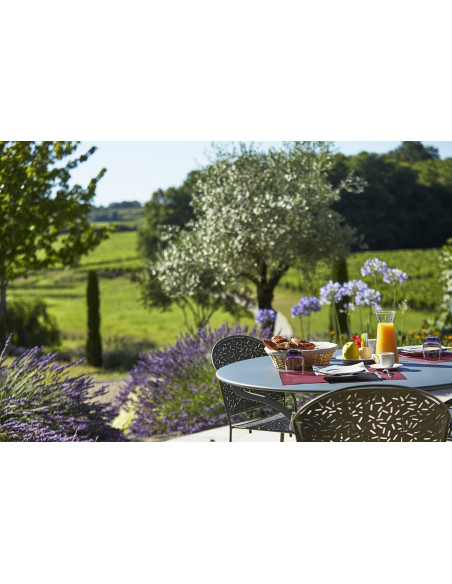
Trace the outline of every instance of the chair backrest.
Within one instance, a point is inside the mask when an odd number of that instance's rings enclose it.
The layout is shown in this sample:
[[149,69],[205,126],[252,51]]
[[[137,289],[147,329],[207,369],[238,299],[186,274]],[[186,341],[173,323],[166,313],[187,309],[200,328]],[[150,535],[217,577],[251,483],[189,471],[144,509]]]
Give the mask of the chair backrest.
[[424,391],[412,388],[385,384],[377,385],[369,385],[355,386],[326,393],[302,406],[294,416],[292,421],[297,441],[446,441],[450,417],[449,409],[437,398]]
[[[235,335],[219,340],[212,349],[211,357],[215,370],[232,363],[258,357],[267,356],[263,342],[256,338],[242,335]],[[220,381],[220,385],[226,410],[227,416],[259,408],[263,405],[251,399],[244,399],[237,395],[229,384]],[[285,394],[276,392],[271,394],[271,398],[284,404]],[[253,390],[255,393],[265,395],[265,392]]]

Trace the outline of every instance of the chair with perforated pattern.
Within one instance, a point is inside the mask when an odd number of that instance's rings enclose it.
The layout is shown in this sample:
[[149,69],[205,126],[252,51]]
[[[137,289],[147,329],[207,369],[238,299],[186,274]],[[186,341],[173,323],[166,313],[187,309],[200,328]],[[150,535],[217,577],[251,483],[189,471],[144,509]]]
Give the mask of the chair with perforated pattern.
[[[290,422],[287,417],[280,413],[270,416],[256,418],[240,422],[234,422],[232,417],[242,413],[262,408],[262,404],[252,399],[239,396],[229,384],[219,381],[229,426],[229,441],[232,442],[232,429],[242,429],[276,432],[280,433],[280,441],[283,442],[285,434],[294,434],[289,428]],[[262,341],[253,337],[241,335],[234,335],[218,341],[213,348],[211,356],[213,365],[217,369],[231,363],[263,356],[267,356]],[[285,392],[268,392],[271,399],[284,405],[286,396]],[[265,391],[251,390],[258,395],[267,396]]]
[[358,442],[399,441],[446,441],[451,417],[447,406],[436,397],[424,391],[402,386],[382,384],[353,386],[323,394],[302,406],[292,418],[293,427],[297,441],[301,442],[350,441]]

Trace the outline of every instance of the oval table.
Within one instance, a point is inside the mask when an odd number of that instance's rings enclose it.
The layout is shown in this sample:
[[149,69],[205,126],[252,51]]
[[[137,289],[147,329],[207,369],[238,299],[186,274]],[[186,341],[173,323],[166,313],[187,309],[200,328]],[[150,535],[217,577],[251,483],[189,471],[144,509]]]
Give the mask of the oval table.
[[[293,412],[281,404],[265,396],[254,393],[253,390],[269,392],[285,392],[289,394],[319,394],[348,387],[355,384],[367,383],[356,377],[356,381],[348,380],[323,383],[288,385],[283,385],[279,375],[279,370],[274,367],[272,360],[268,357],[259,357],[252,359],[236,362],[220,368],[215,372],[218,379],[230,385],[237,394],[245,399],[250,397],[254,400],[271,406],[286,416],[290,419]],[[452,361],[433,363],[425,363],[409,359],[405,359],[399,354],[399,358],[403,366],[400,371],[405,376],[407,380],[388,380],[380,381],[376,378],[371,382],[376,383],[406,386],[429,391],[444,401],[452,396]],[[331,364],[345,364],[335,358],[341,355],[340,349],[334,354]]]

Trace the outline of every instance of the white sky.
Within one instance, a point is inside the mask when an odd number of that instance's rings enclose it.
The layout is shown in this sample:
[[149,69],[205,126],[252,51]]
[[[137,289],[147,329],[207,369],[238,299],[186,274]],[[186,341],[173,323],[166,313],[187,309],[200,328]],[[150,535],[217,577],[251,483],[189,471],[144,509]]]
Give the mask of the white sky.
[[[171,186],[179,186],[190,171],[207,163],[205,152],[209,149],[211,142],[203,141],[153,141],[114,141],[82,142],[79,151],[86,150],[93,145],[97,146],[97,150],[87,162],[82,164],[73,174],[74,180],[85,186],[104,166],[108,171],[99,184],[94,204],[98,206],[106,206],[110,203],[128,200],[136,200],[144,203],[149,200],[153,192],[160,188],[165,189]],[[396,148],[400,143],[396,141],[371,141],[367,142],[349,141],[335,141],[337,149],[347,155],[357,153],[364,150],[380,153]],[[452,142],[422,142],[426,145],[432,145],[439,149],[441,158],[452,157]],[[277,145],[281,142],[260,142],[264,146]]]

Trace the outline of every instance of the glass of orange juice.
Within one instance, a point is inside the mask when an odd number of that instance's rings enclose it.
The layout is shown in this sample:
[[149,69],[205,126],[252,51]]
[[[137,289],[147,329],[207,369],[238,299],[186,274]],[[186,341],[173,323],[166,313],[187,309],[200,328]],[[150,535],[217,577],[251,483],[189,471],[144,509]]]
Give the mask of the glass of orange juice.
[[398,356],[396,339],[394,325],[395,311],[376,311],[376,315],[378,323],[377,327],[376,346],[375,354],[390,352],[394,353],[395,364],[399,362]]

